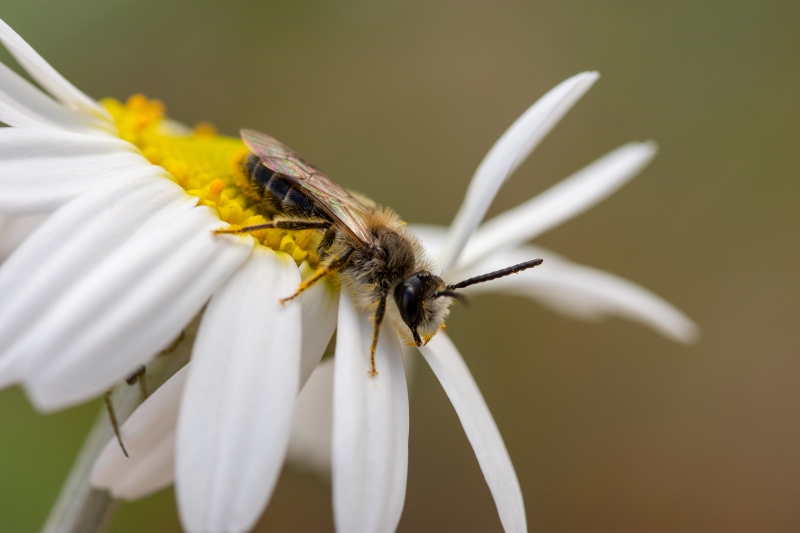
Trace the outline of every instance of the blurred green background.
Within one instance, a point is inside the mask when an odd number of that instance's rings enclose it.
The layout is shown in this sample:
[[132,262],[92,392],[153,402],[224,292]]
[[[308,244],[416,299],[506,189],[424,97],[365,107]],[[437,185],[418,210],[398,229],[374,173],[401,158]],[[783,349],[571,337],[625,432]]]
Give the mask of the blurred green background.
[[[81,2],[4,0],[1,16],[63,74],[91,96],[124,98],[137,91],[164,100],[172,117],[187,123],[209,120],[229,135],[246,126],[269,132],[308,157],[341,182],[395,208],[409,221],[449,224],[475,168],[492,143],[524,109],[555,84],[580,71],[597,68],[603,77],[500,192],[489,216],[516,205],[612,149],[630,140],[657,139],[661,153],[642,175],[599,206],[536,241],[574,260],[627,277],[670,300],[700,324],[704,336],[696,346],[676,345],[641,326],[616,319],[595,324],[567,320],[527,300],[498,296],[477,297],[469,310],[457,309],[447,324],[492,409],[520,478],[531,528],[538,531],[800,531],[800,248],[800,150],[797,145],[800,120],[800,3],[775,1],[567,2],[145,2],[96,0]],[[501,529],[491,497],[455,414],[431,372],[421,363],[412,393],[408,493],[400,531],[496,531]],[[34,532],[43,523],[100,404],[94,403],[44,417],[34,412],[19,389],[0,391],[0,532]],[[264,531],[332,531],[330,487],[312,474],[287,468],[259,528]],[[171,532],[179,530],[172,492],[167,491],[119,509],[112,532]]]

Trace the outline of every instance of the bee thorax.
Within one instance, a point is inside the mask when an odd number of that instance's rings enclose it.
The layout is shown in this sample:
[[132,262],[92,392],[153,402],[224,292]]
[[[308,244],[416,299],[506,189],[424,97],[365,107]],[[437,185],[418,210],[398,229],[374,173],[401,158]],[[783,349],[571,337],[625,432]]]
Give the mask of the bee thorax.
[[341,274],[342,284],[356,296],[364,296],[370,303],[379,299],[381,294],[389,293],[397,284],[414,270],[416,259],[412,245],[402,236],[388,228],[380,227],[373,230],[378,244],[374,249],[355,249],[346,269]]

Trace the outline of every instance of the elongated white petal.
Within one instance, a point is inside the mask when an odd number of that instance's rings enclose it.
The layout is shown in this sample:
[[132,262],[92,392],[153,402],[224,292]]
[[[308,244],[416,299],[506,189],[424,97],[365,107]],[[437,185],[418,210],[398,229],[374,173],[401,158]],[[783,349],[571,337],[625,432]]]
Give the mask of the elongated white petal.
[[13,217],[0,217],[0,262],[4,261],[33,231],[45,220],[46,215],[29,215],[31,216]]
[[196,340],[192,365],[178,422],[176,448],[176,490],[183,527],[190,533],[241,533],[250,530],[264,509],[277,481],[286,453],[300,372],[301,310],[297,300],[281,306],[279,299],[294,290],[300,282],[299,271],[290,257],[259,246],[245,265],[217,292],[205,311]]
[[175,432],[182,395],[189,368],[187,364],[158,389],[140,406],[136,409],[120,428],[120,434],[128,452],[128,458],[124,455],[116,438],[112,438],[105,447],[96,462],[91,475],[91,482],[94,487],[106,489],[117,499],[134,500],[166,487],[172,483],[174,478]]
[[694,342],[699,336],[699,329],[693,321],[671,304],[652,292],[627,280],[601,270],[573,263],[548,250],[530,246],[524,246],[513,250],[496,253],[489,259],[477,263],[462,275],[467,277],[538,257],[544,258],[544,263],[531,271],[495,280],[491,283],[473,286],[469,290],[473,292],[492,291],[531,297],[557,311],[576,318],[594,320],[609,315],[615,315],[642,323],[673,340],[685,343]]
[[[52,409],[78,402],[105,390],[169,344],[187,324],[214,291],[249,256],[252,240],[215,236],[211,232],[222,225],[206,207],[191,208],[195,201],[167,180],[152,178],[120,197],[100,194],[82,196],[52,217],[0,268],[0,374],[4,381],[22,378],[34,402],[42,409]],[[99,207],[87,211],[80,207]]]
[[[138,408],[122,426],[121,432],[130,457],[125,457],[115,439],[110,440],[95,466],[91,483],[98,487],[108,489],[115,498],[130,500],[141,498],[170,484],[174,481],[174,439],[182,388],[190,362]],[[338,309],[338,292],[325,282],[321,282],[305,292],[299,299],[302,308],[303,340],[303,365],[312,365],[308,372],[315,371],[311,380],[301,375],[300,383],[305,385],[297,399],[287,459],[301,466],[310,466],[325,476],[330,476],[333,359],[317,364],[335,328]],[[305,262],[300,270],[303,278],[313,272]]]
[[4,97],[0,94],[0,123],[10,126],[23,128],[25,127],[42,128],[48,125],[25,113],[16,104],[13,100]]
[[408,448],[408,398],[399,339],[389,325],[382,328],[376,356],[377,376],[370,376],[370,349],[373,327],[368,319],[356,311],[348,296],[343,293],[340,298],[334,379],[332,456],[334,517],[337,530],[344,533],[373,532],[393,532],[397,527],[404,503],[407,474]]
[[567,112],[594,83],[599,75],[595,72],[585,72],[572,77],[552,89],[522,114],[498,140],[484,158],[472,179],[463,202],[451,226],[446,246],[438,262],[448,271],[454,266],[465,244],[485,215],[498,190],[506,180]]
[[[167,217],[174,216],[193,207],[197,201],[187,196],[178,186],[158,176],[144,175],[129,181],[98,189],[71,202],[48,218],[14,253],[0,268],[0,386],[22,378],[22,371],[29,362],[24,359],[16,360],[8,353],[12,346],[37,323],[58,299],[62,298],[74,282],[86,277],[107,257],[115,253],[130,236],[148,227],[148,219],[162,212]],[[158,225],[160,218],[153,220]]]
[[441,257],[441,252],[446,241],[448,228],[443,226],[428,224],[409,224],[408,228],[421,240],[427,254],[432,258],[436,258]]
[[488,255],[496,250],[509,249],[525,242],[577,215],[603,200],[640,172],[655,156],[657,149],[654,142],[627,144],[613,151],[528,201],[498,216],[482,225],[473,235],[459,261],[459,265],[467,265]]
[[211,231],[221,226],[219,220],[207,207],[197,207],[177,217],[158,231],[139,233],[117,253],[105,261],[88,278],[74,285],[15,347],[33,359],[24,384],[35,403],[42,409],[53,409],[81,401],[105,390],[165,348],[188,324],[218,287],[245,261],[252,247],[252,240],[214,236]]
[[[300,388],[302,389],[323,356],[336,328],[338,309],[338,296],[339,292],[328,279],[322,279],[298,297],[302,310],[302,358],[300,376]],[[300,272],[303,279],[310,277],[315,271],[305,261],[301,266]]]
[[330,358],[319,363],[302,389],[298,397],[292,424],[292,429],[288,451],[287,460],[302,468],[310,469],[324,477],[331,477],[331,445],[333,408],[332,410],[333,392],[334,359]]
[[53,211],[68,201],[93,188],[119,180],[125,179],[133,173],[146,172],[157,173],[163,171],[152,165],[138,153],[134,146],[120,139],[93,136],[56,130],[1,128],[0,136],[0,214],[23,214]]
[[[338,310],[338,292],[324,280],[303,293],[299,299],[302,309],[302,324],[303,328],[301,378],[302,390],[297,399],[294,413],[287,459],[302,467],[310,467],[321,475],[330,476],[333,381],[333,359],[318,363],[335,329]],[[174,478],[173,458],[174,450],[163,443],[174,443],[174,427],[177,421],[179,396],[175,394],[167,395],[159,392],[147,400],[125,423],[122,430],[123,438],[130,453],[130,459],[123,455],[115,438],[110,442],[98,461],[92,483],[99,487],[108,489],[117,499],[136,499],[156,491],[171,483]],[[150,447],[140,452],[138,442],[144,435],[160,435],[161,428],[171,426],[171,430],[157,442],[151,438],[147,443]],[[191,362],[158,391],[170,386],[182,391],[183,377]],[[303,280],[313,272],[305,262],[300,269]],[[164,465],[163,471],[151,472],[149,465]],[[168,405],[163,404],[168,398],[176,403]],[[127,443],[134,442],[133,447]]]
[[[693,321],[673,305],[647,289],[610,273],[589,267],[576,264],[547,249],[530,245],[525,245],[517,248],[500,250],[485,259],[466,268],[461,268],[453,272],[454,280],[460,280],[537,258],[544,258],[544,263],[531,271],[495,280],[489,283],[475,285],[467,289],[472,294],[483,292],[503,292],[513,295],[530,297],[556,311],[573,318],[594,320],[607,315],[615,315],[645,324],[668,338],[686,343],[694,342],[699,336],[699,328]],[[445,227],[415,224],[412,228],[422,240],[427,249],[435,251],[441,247],[445,238]]]
[[23,128],[34,127],[52,129],[52,128],[89,133],[96,135],[111,131],[111,125],[106,121],[65,107],[55,101],[6,66],[0,63],[0,121],[10,126]]
[[439,332],[426,346],[420,347],[420,350],[444,389],[454,407],[474,451],[497,507],[501,522],[506,532],[526,532],[527,528],[524,504],[518,480],[509,456],[499,431],[485,402],[475,382],[461,356],[452,342],[443,332]]
[[[301,391],[296,404],[287,460],[299,468],[307,469],[326,479],[330,479],[331,473],[332,412],[333,382],[335,362],[334,357],[321,361]],[[416,350],[401,343],[408,390],[411,391],[414,379],[415,370]]]
[[73,109],[92,115],[111,123],[111,119],[107,112],[96,102],[79,90],[69,82],[50,65],[26,42],[4,22],[0,19],[0,40],[20,64],[30,75],[56,98]]

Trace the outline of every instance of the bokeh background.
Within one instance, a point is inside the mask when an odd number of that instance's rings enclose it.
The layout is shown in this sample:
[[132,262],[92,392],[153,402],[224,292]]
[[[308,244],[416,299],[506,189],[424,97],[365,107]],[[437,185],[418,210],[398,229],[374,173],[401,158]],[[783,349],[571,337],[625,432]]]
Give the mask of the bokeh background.
[[[555,84],[580,71],[597,68],[603,77],[502,189],[489,216],[516,205],[612,149],[630,140],[657,139],[661,153],[643,174],[599,206],[539,238],[537,244],[637,282],[673,302],[702,326],[702,340],[693,346],[676,345],[642,326],[617,319],[592,324],[565,319],[527,300],[488,295],[475,298],[470,309],[457,309],[447,325],[477,380],[501,430],[520,479],[531,527],[535,531],[800,531],[800,247],[800,135],[800,3],[775,1],[361,2],[174,2],[99,0],[79,2],[3,0],[0,15],[67,77],[90,95],[124,98],[137,91],[166,101],[171,116],[188,124],[209,120],[229,135],[246,126],[269,132],[307,156],[341,182],[395,208],[408,220],[447,225],[458,207],[473,171],[492,143],[524,109]],[[408,493],[400,531],[498,531],[501,527],[490,495],[455,413],[425,363],[419,365],[412,393]],[[0,391],[0,532],[33,532],[40,527],[100,406],[99,401],[45,417],[35,412],[18,389]],[[286,468],[259,531],[332,531],[330,487],[313,473]],[[178,532],[179,528],[171,490],[120,508],[112,532]]]

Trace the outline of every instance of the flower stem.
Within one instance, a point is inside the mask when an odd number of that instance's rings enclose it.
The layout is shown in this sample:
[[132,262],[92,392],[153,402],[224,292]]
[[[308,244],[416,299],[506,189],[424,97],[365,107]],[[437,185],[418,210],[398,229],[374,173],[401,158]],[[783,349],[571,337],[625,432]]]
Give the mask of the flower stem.
[[[95,462],[106,445],[115,436],[108,415],[104,406],[91,429],[55,504],[43,528],[41,533],[104,533],[108,528],[119,503],[104,490],[97,490],[91,486],[90,479]],[[154,390],[162,384],[188,361],[199,319],[195,319],[189,326],[176,344],[154,360],[147,367],[146,379],[149,390]],[[141,401],[140,387],[128,385],[124,382],[114,388],[112,399],[115,412],[120,424],[134,411]]]

